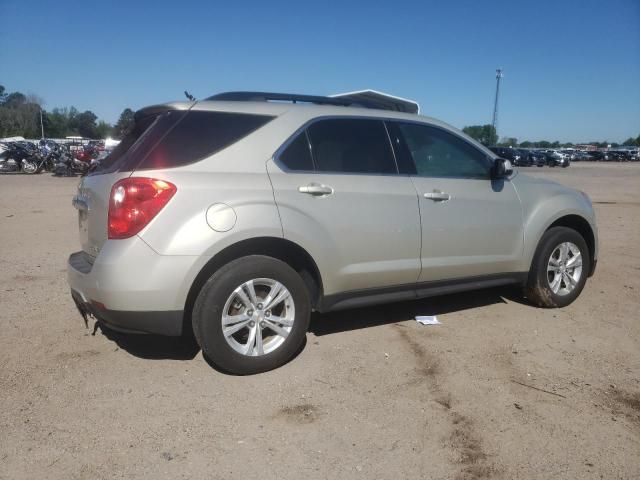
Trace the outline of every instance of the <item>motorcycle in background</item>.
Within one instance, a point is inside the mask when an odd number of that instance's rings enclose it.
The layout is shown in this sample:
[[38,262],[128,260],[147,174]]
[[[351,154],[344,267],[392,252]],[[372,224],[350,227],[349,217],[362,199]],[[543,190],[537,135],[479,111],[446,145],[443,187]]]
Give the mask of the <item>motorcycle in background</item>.
[[24,141],[17,141],[15,142],[8,142],[4,143],[5,150],[0,155],[0,173],[16,173],[21,172],[29,174],[37,173],[42,163],[39,153],[38,148],[30,142]]

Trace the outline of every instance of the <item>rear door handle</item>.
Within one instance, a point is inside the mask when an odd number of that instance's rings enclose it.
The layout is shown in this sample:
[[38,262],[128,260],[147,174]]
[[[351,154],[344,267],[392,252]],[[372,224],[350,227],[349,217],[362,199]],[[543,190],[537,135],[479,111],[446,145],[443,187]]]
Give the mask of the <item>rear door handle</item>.
[[424,193],[424,198],[432,200],[437,202],[446,201],[450,199],[452,197],[447,193],[446,193],[438,191],[434,191],[432,192]]
[[298,192],[308,194],[314,196],[321,196],[333,194],[334,190],[328,186],[314,183],[310,183],[310,184],[298,187]]

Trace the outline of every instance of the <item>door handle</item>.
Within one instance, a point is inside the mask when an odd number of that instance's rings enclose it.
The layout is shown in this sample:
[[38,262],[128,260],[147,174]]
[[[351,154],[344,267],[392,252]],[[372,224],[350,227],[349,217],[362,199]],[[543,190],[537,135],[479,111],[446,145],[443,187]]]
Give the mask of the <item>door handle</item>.
[[314,183],[310,183],[310,184],[298,187],[298,192],[308,194],[314,196],[321,196],[333,194],[334,190],[328,186]]
[[424,198],[432,200],[438,202],[444,201],[448,201],[451,197],[448,193],[446,193],[439,191],[432,191],[434,192],[424,193]]

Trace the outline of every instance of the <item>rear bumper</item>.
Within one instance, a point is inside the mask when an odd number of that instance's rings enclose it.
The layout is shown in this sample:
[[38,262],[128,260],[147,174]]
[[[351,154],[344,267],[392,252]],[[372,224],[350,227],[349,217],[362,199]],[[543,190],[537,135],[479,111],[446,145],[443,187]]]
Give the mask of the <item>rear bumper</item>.
[[121,331],[127,333],[147,333],[171,336],[177,336],[182,335],[183,311],[150,311],[146,312],[138,311],[116,311],[108,309],[98,302],[86,301],[78,291],[71,290],[72,297],[78,309],[83,316],[90,315],[100,322],[117,331]]
[[197,270],[196,257],[186,256],[160,256],[137,236],[126,240],[107,241],[95,259],[82,252],[73,253],[69,258],[67,266],[67,278],[74,300],[80,311],[91,315],[105,324],[117,330],[150,333],[175,336],[181,334],[183,327],[183,313],[187,294]]

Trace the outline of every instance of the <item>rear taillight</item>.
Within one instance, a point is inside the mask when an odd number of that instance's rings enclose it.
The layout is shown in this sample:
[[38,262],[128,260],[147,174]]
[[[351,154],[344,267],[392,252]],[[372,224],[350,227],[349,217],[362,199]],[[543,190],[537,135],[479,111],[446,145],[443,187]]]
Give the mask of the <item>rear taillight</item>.
[[122,239],[131,237],[141,231],[160,211],[168,202],[177,190],[176,186],[168,182],[156,179],[140,177],[131,177],[119,181],[112,186],[110,197],[108,215],[108,239]]

